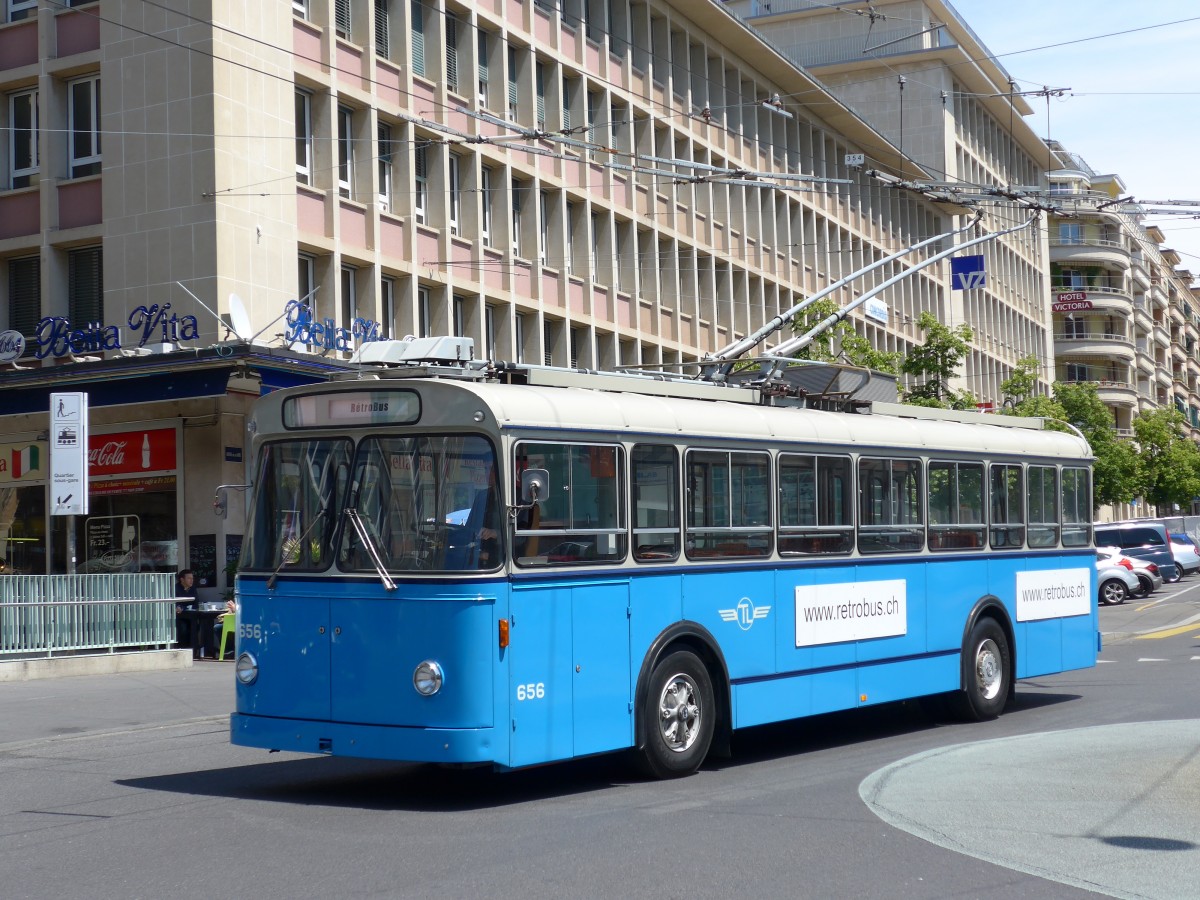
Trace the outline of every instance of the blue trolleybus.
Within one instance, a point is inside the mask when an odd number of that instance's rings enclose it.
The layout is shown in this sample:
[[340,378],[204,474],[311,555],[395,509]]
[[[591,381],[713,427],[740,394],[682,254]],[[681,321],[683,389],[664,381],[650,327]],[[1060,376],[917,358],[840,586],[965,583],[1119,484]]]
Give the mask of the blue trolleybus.
[[354,378],[271,393],[252,412],[252,497],[237,585],[237,688],[231,731],[235,745],[309,753],[512,768],[629,749],[651,774],[662,777],[690,774],[739,727],[939,694],[965,719],[997,717],[1020,679],[1095,665],[1099,639],[1091,529],[1090,450],[1083,438],[1043,428],[1038,420],[847,401],[817,403],[803,391],[499,364],[413,361],[364,367]]

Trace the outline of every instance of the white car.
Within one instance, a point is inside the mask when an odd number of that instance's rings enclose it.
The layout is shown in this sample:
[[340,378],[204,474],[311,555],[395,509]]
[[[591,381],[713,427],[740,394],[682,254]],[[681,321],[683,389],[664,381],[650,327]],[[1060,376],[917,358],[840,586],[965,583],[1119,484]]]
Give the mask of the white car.
[[1137,577],[1130,569],[1109,562],[1107,558],[1098,553],[1096,562],[1097,572],[1098,600],[1103,605],[1118,605],[1123,603],[1130,595],[1139,591],[1141,586]]
[[1138,596],[1147,596],[1162,587],[1164,581],[1157,565],[1149,560],[1126,556],[1118,547],[1096,547],[1098,560],[1106,560],[1109,564],[1121,566],[1132,571],[1139,581],[1140,587],[1137,592]]
[[1177,564],[1183,574],[1191,574],[1200,570],[1200,556],[1197,552],[1196,546],[1189,541],[1183,542],[1176,540],[1176,536],[1172,534],[1170,547]]

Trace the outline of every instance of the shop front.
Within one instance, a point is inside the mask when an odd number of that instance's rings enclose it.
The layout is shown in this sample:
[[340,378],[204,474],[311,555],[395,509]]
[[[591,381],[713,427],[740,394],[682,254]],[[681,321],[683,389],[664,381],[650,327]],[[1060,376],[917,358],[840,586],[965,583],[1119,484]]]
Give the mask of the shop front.
[[[244,492],[228,492],[229,514],[220,519],[212,510],[216,486],[246,483],[246,420],[256,397],[275,388],[323,380],[345,366],[291,350],[235,344],[188,352],[0,370],[0,433],[8,436],[0,448],[0,545],[5,571],[27,574],[169,572],[191,567],[202,599],[217,599],[230,584],[225,570],[240,554]],[[88,395],[88,507],[86,515],[52,515],[49,501],[50,445],[48,432],[50,393],[79,391]]]

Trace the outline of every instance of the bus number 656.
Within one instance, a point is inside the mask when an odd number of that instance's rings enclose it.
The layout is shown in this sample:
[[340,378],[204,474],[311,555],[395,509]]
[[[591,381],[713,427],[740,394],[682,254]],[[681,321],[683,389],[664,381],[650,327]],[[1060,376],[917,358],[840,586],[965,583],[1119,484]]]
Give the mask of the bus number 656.
[[541,682],[535,683],[521,684],[517,686],[517,701],[523,701],[545,698],[545,685]]

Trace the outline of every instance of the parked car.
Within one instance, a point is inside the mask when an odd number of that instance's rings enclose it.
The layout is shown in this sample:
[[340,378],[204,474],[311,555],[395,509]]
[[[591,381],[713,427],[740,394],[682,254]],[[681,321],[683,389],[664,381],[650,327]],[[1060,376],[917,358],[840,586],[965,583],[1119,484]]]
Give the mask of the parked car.
[[1097,570],[1098,600],[1101,605],[1120,605],[1132,594],[1140,590],[1140,582],[1130,569],[1109,562],[1107,558],[1098,553],[1096,562]]
[[1164,581],[1171,584],[1180,580],[1181,572],[1175,561],[1166,529],[1161,523],[1146,521],[1134,521],[1096,525],[1095,530],[1095,542],[1097,546],[1116,546],[1127,556],[1148,560],[1156,564]]
[[1185,575],[1200,571],[1200,551],[1192,539],[1187,534],[1170,534],[1172,553],[1181,569]]
[[1131,571],[1138,578],[1140,587],[1136,595],[1145,597],[1162,587],[1163,580],[1156,564],[1147,560],[1126,556],[1116,547],[1096,547],[1098,559],[1106,559],[1109,563],[1121,566]]

